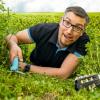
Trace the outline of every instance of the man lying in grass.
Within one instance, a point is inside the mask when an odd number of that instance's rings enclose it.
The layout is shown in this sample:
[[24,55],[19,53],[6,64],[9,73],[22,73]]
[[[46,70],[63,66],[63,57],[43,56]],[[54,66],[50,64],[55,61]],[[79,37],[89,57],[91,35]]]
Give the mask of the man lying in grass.
[[[59,77],[63,79],[65,79],[69,77],[76,68],[79,61],[79,57],[82,56],[86,55],[85,44],[89,41],[89,37],[88,36],[85,32],[85,29],[89,21],[89,18],[87,14],[82,7],[74,6],[72,7],[68,7],[65,11],[64,15],[61,19],[59,23],[42,23],[31,27],[27,29],[23,30],[19,32],[14,35],[9,34],[6,38],[7,43],[10,50],[10,61],[12,62],[14,58],[14,57],[18,56],[20,64],[19,65],[21,69],[25,72],[37,73],[50,75]],[[23,62],[23,57],[21,49],[18,44],[24,43],[27,44],[31,44],[35,42],[36,44],[36,48],[31,52],[30,57],[30,62],[31,60],[32,64],[27,64]]]

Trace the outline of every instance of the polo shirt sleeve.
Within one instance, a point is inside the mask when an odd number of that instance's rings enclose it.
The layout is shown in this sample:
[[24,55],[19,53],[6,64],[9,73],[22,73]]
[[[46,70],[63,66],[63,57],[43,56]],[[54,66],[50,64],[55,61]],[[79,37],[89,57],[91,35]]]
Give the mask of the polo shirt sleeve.
[[28,29],[28,33],[31,40],[34,42],[38,43],[40,39],[43,35],[44,34],[47,32],[43,30],[46,30],[44,28],[45,24],[38,24],[34,26],[33,26]]
[[88,36],[87,35],[82,37],[77,41],[77,43],[75,49],[73,53],[74,54],[78,57],[85,56],[87,52],[86,48],[86,44],[90,41]]
[[86,47],[86,45],[89,41],[90,43],[89,36],[85,33],[84,32],[83,36],[82,36],[74,43],[70,46],[69,45],[68,51],[71,53],[75,54],[78,58],[82,56],[85,56],[87,52]]

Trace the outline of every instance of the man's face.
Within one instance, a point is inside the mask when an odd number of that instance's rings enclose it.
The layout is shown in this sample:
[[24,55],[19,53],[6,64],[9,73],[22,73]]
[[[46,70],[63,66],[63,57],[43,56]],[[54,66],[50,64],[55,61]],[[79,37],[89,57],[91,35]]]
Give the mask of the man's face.
[[58,42],[61,47],[65,47],[71,44],[77,40],[82,34],[85,27],[85,23],[86,23],[85,19],[80,17],[76,15],[72,12],[68,12],[62,19],[60,23],[59,24],[59,29]]

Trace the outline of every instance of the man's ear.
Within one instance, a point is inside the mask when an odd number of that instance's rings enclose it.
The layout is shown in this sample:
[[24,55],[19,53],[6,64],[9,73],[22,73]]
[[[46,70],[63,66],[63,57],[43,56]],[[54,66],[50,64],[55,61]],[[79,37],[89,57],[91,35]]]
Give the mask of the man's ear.
[[63,16],[61,16],[59,24],[60,26],[63,20]]

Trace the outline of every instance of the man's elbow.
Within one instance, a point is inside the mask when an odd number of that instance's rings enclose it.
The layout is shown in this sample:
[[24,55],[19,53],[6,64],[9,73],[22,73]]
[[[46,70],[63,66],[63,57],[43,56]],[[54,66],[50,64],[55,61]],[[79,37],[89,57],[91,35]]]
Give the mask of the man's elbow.
[[59,71],[58,77],[64,80],[68,78],[71,74],[70,74],[64,71],[60,70]]
[[18,39],[17,39],[16,35],[10,34],[5,37],[6,42],[14,41],[14,42],[18,43]]
[[67,79],[69,76],[67,75],[59,75],[58,77],[63,80]]
[[5,39],[7,42],[9,41],[12,35],[10,34],[6,36]]

